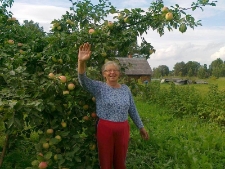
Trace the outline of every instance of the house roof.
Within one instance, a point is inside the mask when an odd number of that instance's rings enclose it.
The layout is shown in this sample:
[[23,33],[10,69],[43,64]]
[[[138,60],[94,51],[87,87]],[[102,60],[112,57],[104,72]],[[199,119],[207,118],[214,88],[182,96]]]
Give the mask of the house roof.
[[120,62],[121,66],[125,66],[129,68],[127,69],[125,69],[125,74],[128,75],[151,75],[152,73],[151,67],[150,66],[146,59],[140,58],[126,58],[120,57],[118,58],[117,56],[118,61]]

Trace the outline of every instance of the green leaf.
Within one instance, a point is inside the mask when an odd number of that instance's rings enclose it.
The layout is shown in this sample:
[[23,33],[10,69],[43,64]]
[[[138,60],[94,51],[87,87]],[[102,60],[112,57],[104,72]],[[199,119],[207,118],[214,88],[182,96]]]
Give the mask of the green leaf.
[[58,139],[54,138],[51,138],[49,142],[49,143],[53,145],[58,143],[59,142]]
[[62,165],[65,161],[65,159],[60,159],[58,163],[58,165]]
[[24,128],[23,127],[19,119],[17,118],[15,118],[14,121],[14,123],[16,127],[22,129],[20,128]]
[[59,133],[61,134],[60,135],[63,137],[65,137],[69,135],[70,131],[64,131],[66,132],[63,131]]
[[14,117],[13,117],[9,119],[7,123],[7,128],[11,128],[11,127],[14,123]]
[[81,162],[81,158],[79,156],[75,156],[75,161],[77,162]]
[[18,101],[14,107],[15,110],[17,111],[21,109],[24,105],[24,101],[23,100],[19,100],[21,101]]
[[52,157],[52,152],[47,152],[44,156],[45,159],[48,160]]

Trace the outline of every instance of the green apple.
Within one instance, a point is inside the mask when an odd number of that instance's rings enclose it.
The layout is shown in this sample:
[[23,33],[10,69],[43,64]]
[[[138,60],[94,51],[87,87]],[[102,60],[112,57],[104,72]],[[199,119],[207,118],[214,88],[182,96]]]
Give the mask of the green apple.
[[64,128],[67,127],[67,123],[65,122],[61,122],[61,126]]
[[169,8],[164,6],[162,9],[163,14],[164,13],[168,13],[169,12]]
[[55,138],[60,141],[62,140],[60,139],[62,139],[60,135],[56,135]]
[[54,79],[55,77],[56,76],[52,73],[49,73],[48,78],[50,79]]
[[173,14],[170,12],[168,12],[165,16],[166,20],[171,21],[173,18]]
[[49,134],[53,134],[54,130],[52,129],[47,129],[46,133]]
[[63,91],[63,95],[68,95],[69,93],[69,91]]
[[43,147],[44,149],[48,149],[49,147],[49,143],[43,143]]
[[68,84],[68,89],[70,90],[74,90],[75,86],[73,83],[69,83],[71,84]]
[[54,156],[54,160],[58,160],[58,155],[56,153]]

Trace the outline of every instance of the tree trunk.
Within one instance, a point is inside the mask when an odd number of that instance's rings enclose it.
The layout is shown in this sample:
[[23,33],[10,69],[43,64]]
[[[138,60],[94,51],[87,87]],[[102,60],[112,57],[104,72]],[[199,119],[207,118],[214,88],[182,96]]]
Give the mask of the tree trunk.
[[2,166],[4,157],[6,153],[7,148],[9,140],[9,135],[6,135],[5,141],[2,152],[0,160],[0,169]]

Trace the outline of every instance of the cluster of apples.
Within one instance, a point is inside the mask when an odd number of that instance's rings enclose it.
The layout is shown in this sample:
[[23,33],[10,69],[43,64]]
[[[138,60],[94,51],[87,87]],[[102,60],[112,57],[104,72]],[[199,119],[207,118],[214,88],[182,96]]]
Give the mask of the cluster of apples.
[[[114,24],[112,21],[108,21],[107,26],[109,27],[107,28],[112,28]],[[95,29],[91,28],[88,30],[89,35],[90,34],[94,34],[96,32]]]
[[[10,39],[7,41],[8,44],[13,45],[15,44],[14,40]],[[21,49],[19,51],[20,54],[25,54],[25,51]],[[23,45],[23,43],[17,43],[18,48],[19,47],[22,47]]]
[[173,18],[173,13],[169,11],[169,8],[164,6],[162,9],[162,13],[166,14],[165,15],[165,18],[166,20],[171,21]]
[[[48,166],[48,162],[43,160],[39,163],[39,166],[38,164],[39,169],[46,169]],[[43,143],[42,147],[45,149],[49,149],[49,148],[51,144],[51,143],[46,142],[44,143]],[[54,132],[55,131],[51,128],[50,128],[46,130],[46,134],[48,135],[52,135]],[[60,135],[56,135],[55,138],[56,139],[60,142],[62,139]],[[67,127],[67,126],[66,122],[62,121],[61,124],[61,125],[63,128]],[[45,156],[41,153],[38,154],[38,155],[43,157]],[[54,160],[57,160],[57,155],[55,155],[54,158]],[[36,163],[36,160],[35,161]]]
[[[69,90],[64,90],[63,93],[63,95],[69,94],[69,91],[76,89],[75,88],[75,84],[71,82],[67,85],[67,89]],[[67,80],[66,76],[61,75],[61,76],[58,77],[58,79],[59,79],[61,83],[66,83],[67,81]],[[49,73],[48,78],[50,79],[54,79],[57,77],[53,74],[55,73]]]

